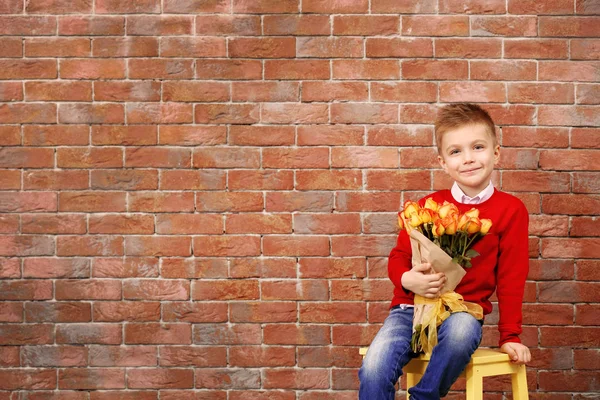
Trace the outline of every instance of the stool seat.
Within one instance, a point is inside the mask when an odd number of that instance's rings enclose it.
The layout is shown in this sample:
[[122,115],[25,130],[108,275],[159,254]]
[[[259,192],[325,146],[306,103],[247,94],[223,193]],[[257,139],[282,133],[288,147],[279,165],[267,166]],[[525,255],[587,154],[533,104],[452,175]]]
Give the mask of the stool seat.
[[[511,362],[507,354],[497,351],[489,349],[477,349],[471,358],[471,360],[461,375],[466,378],[466,400],[483,400],[483,378],[489,376],[504,375],[508,374],[511,375],[513,398],[515,400],[528,400],[528,394],[525,365],[518,365]],[[407,379],[407,399],[409,398],[408,389],[416,385],[421,378],[430,360],[430,355],[423,354],[411,360],[404,368],[403,371]],[[359,352],[363,357],[367,354],[368,347],[359,348]]]

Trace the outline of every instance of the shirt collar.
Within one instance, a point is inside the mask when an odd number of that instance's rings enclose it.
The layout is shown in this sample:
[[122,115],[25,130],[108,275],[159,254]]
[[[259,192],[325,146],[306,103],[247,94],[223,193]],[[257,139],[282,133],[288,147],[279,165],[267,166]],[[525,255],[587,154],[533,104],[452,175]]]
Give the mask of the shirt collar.
[[494,187],[491,180],[487,187],[478,194],[472,198],[465,194],[455,181],[451,189],[451,193],[454,199],[458,202],[464,204],[479,204],[489,199],[493,195],[494,191]]

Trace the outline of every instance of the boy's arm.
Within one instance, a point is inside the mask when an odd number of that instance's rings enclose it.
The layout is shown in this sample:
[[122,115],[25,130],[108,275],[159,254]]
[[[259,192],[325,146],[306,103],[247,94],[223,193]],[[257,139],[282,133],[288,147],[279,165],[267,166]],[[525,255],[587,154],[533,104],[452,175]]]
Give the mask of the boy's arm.
[[508,342],[520,342],[519,336],[522,331],[522,303],[526,278],[528,274],[529,266],[528,233],[529,216],[527,210],[521,201],[517,208],[507,210],[510,214],[507,226],[499,237],[499,252],[497,274],[497,293],[499,312],[499,319],[498,328],[500,332],[500,346]]
[[401,278],[403,274],[412,268],[412,251],[410,243],[410,239],[406,231],[407,230],[401,230],[398,235],[397,244],[391,251],[388,260],[388,276],[396,288],[404,290],[407,294],[410,292],[402,286]]

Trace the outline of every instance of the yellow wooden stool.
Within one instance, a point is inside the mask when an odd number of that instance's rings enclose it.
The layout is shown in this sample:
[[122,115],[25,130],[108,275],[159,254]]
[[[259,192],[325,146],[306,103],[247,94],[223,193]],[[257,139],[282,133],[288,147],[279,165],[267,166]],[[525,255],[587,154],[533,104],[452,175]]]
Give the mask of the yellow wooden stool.
[[[518,365],[511,362],[507,354],[492,350],[486,349],[477,349],[473,355],[470,362],[461,376],[466,377],[466,400],[483,400],[483,378],[489,376],[504,375],[511,374],[513,400],[528,400],[528,392],[525,365]],[[407,399],[409,398],[408,389],[416,385],[421,378],[430,360],[430,355],[422,355],[408,362],[403,371],[407,380]],[[363,358],[367,354],[368,347],[362,347],[359,351]]]

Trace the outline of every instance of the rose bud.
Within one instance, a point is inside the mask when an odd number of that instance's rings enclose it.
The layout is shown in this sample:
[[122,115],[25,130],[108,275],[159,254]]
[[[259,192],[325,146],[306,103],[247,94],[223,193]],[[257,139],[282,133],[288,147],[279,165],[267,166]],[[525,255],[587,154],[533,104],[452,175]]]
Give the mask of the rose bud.
[[420,209],[418,213],[419,217],[423,223],[428,223],[433,222],[435,214],[431,209],[430,209],[422,208],[424,209]]
[[492,221],[489,219],[481,219],[481,227],[480,232],[482,235],[486,235],[489,231],[492,225]]
[[467,224],[466,225],[465,229],[469,234],[473,234],[479,232],[481,228],[481,221],[477,218],[470,218]]
[[475,208],[471,208],[468,212],[464,213],[470,218],[478,218],[479,216],[479,210]]
[[445,232],[445,228],[442,223],[442,220],[438,219],[434,222],[432,229],[432,232],[435,237],[439,237],[443,235]]
[[427,209],[429,209],[437,212],[439,210],[439,206],[437,202],[435,202],[432,198],[428,198],[425,203],[424,207]]
[[460,216],[457,226],[458,230],[463,230],[464,232],[467,222],[469,221],[470,217],[465,214],[464,214]]

